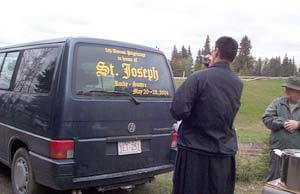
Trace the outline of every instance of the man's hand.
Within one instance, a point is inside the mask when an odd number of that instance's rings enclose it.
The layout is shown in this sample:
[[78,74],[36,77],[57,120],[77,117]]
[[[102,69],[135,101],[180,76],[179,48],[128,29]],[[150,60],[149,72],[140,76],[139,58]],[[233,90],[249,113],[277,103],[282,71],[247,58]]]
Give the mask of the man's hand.
[[284,127],[288,132],[292,133],[296,130],[299,129],[299,122],[295,120],[288,120],[284,122]]
[[208,67],[213,64],[213,56],[210,54],[206,55],[207,58],[208,56],[209,62]]

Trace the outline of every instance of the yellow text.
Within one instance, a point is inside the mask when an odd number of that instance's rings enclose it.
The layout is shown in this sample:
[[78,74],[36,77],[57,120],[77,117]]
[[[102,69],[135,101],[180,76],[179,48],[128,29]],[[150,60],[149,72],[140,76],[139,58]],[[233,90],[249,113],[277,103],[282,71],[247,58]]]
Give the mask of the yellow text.
[[123,82],[125,81],[119,82],[120,81],[115,81],[114,84],[114,86],[119,87],[128,87],[129,83],[128,85],[128,82]]
[[132,87],[137,88],[146,88],[147,86],[147,84],[145,83],[137,82],[133,81],[132,83]]
[[99,76],[115,76],[114,70],[114,66],[111,64],[108,66],[106,66],[106,63],[102,61],[99,61],[96,66],[96,75]]
[[126,63],[122,63],[122,67],[125,74],[123,77],[123,79],[128,79],[132,77],[135,78],[144,78],[149,80],[150,81],[155,80],[153,81],[158,81],[159,77],[158,70],[154,67],[153,67],[149,69],[141,67],[137,68],[131,67],[131,64]]

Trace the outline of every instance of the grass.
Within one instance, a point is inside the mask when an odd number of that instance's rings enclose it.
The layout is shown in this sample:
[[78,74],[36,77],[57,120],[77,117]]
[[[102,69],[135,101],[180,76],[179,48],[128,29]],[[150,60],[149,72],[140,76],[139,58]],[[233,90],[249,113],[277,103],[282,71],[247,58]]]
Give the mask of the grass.
[[184,79],[175,79],[175,83],[178,88],[182,83],[183,83]]
[[170,194],[172,191],[172,179],[173,173],[168,173],[166,174],[160,175],[155,177],[154,181],[153,181],[150,183],[139,186],[133,190],[132,194]]
[[244,81],[244,88],[241,100],[241,106],[238,115],[237,115],[235,124],[238,129],[263,129],[265,128],[261,121],[261,117],[263,114],[267,106],[275,99],[283,94],[283,89],[281,86],[284,81],[282,80],[256,80],[254,81]]
[[[136,187],[131,193],[132,194],[170,194],[172,191],[172,179],[173,173],[166,173],[168,174],[161,175],[156,177],[156,178],[153,182]],[[249,182],[244,182],[238,181],[235,186],[235,194],[256,194],[261,193],[264,183],[261,181],[255,181],[257,180]]]
[[[238,128],[237,133],[238,141],[241,142],[245,142],[262,143],[266,143],[266,139],[268,139],[270,133],[269,130],[265,129],[265,127],[261,127],[261,128],[250,129]],[[249,125],[248,127],[250,127]]]
[[[264,148],[263,154],[259,156],[247,156],[238,154],[236,157],[237,161],[236,183],[235,194],[255,194],[260,193],[265,183],[264,180],[267,174],[268,162],[268,155],[269,149],[268,144],[269,130],[265,128],[265,127],[261,121],[261,118],[267,106],[276,98],[282,95],[283,91],[281,86],[284,81],[282,80],[256,80],[254,81],[244,81],[244,88],[241,100],[241,106],[239,111],[235,120],[235,126],[237,129],[237,134],[239,143],[248,142],[263,144]],[[131,194],[170,194],[172,189],[172,177],[173,173],[170,173],[158,176],[153,182],[136,188]],[[179,79],[181,80],[175,80],[177,87],[185,80]]]

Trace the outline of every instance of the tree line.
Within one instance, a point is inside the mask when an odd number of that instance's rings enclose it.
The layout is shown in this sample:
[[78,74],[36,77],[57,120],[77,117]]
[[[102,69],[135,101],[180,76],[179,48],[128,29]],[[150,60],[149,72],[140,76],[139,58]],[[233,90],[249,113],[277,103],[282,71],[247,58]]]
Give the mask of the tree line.
[[[290,58],[286,53],[283,59],[279,56],[268,58],[261,59],[261,56],[257,59],[252,56],[251,52],[252,46],[251,41],[246,34],[241,40],[239,44],[239,49],[237,55],[235,59],[231,65],[232,70],[239,75],[246,76],[273,76],[277,77],[280,76],[285,77],[298,75],[300,68],[297,73],[297,67],[295,63],[295,58]],[[184,77],[188,76],[195,71],[205,68],[203,64],[201,64],[200,59],[200,55],[206,55],[211,54],[214,49],[211,45],[210,38],[208,34],[203,47],[198,50],[197,55],[195,60],[193,59],[190,46],[189,45],[187,50],[183,44],[180,50],[177,49],[176,45],[174,45],[171,57],[170,63],[172,67],[174,76],[179,77]]]

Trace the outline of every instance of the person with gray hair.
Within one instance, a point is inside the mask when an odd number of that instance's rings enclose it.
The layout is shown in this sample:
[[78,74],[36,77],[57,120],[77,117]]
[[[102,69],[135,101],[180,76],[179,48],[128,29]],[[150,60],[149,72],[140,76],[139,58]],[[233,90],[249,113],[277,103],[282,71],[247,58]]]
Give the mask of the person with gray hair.
[[286,149],[300,149],[300,132],[299,128],[300,114],[300,77],[289,77],[286,82],[282,85],[285,89],[284,92],[284,96],[280,97],[276,99],[268,106],[263,115],[262,120],[266,127],[271,130],[270,139],[270,146],[272,150],[270,154],[269,171],[267,181],[275,180],[280,177],[280,172],[281,158],[275,154],[273,150],[277,149],[281,150]]

